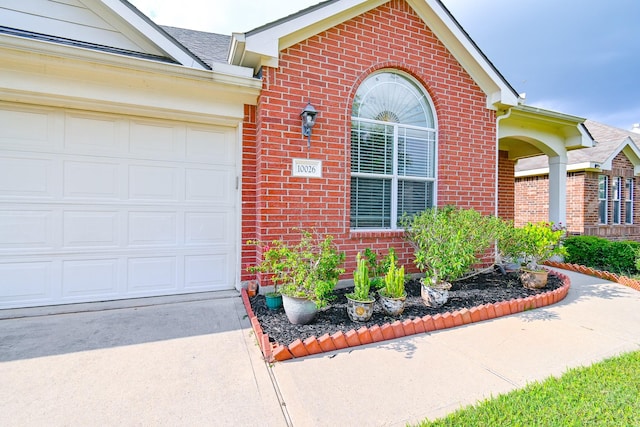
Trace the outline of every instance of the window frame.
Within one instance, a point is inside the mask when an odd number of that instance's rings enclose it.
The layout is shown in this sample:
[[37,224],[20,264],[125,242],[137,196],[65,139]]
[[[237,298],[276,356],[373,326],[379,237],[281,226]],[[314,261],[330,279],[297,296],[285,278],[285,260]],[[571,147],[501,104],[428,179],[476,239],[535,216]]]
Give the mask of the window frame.
[[[609,186],[609,176],[605,175],[598,175],[598,223],[601,225],[608,225],[608,208]],[[601,194],[604,190],[604,196]]]
[[[371,232],[400,231],[404,229],[398,225],[398,221],[402,214],[399,210],[399,186],[401,182],[420,182],[431,183],[430,189],[431,193],[429,198],[428,189],[425,195],[425,202],[430,201],[430,207],[437,206],[438,158],[438,124],[434,103],[423,85],[411,76],[399,70],[393,69],[382,69],[368,76],[361,84],[380,73],[392,73],[407,80],[414,85],[423,97],[430,110],[431,118],[433,127],[412,125],[395,122],[378,120],[351,115],[350,120],[350,153],[354,151],[353,131],[356,123],[367,123],[393,127],[392,160],[392,172],[387,174],[360,172],[354,172],[353,157],[350,161],[350,186],[353,185],[353,178],[367,178],[381,180],[391,180],[390,209],[390,216],[389,227],[358,227],[353,225],[353,218],[354,208],[351,203],[353,193],[348,200],[350,204],[348,210],[350,217],[350,231],[355,232]],[[399,129],[415,130],[428,133],[426,138],[427,144],[433,145],[432,161],[427,164],[427,168],[432,170],[432,176],[423,177],[410,175],[399,175],[400,164],[399,147],[399,139],[408,137],[399,135]]]
[[613,178],[612,199],[613,203],[612,222],[615,225],[620,225],[622,222],[622,211],[621,207],[622,191],[622,177],[617,176]]
[[625,183],[625,224],[630,225],[634,223],[633,218],[633,214],[634,208],[633,210],[634,200],[634,178],[626,178]]

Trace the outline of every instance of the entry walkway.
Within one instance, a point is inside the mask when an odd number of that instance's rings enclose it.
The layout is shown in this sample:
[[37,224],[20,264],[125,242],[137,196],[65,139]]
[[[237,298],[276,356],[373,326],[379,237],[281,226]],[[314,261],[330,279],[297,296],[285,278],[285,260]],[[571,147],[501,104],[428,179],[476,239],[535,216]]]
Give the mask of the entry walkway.
[[558,304],[514,315],[455,328],[269,365],[263,362],[239,297],[217,298],[215,294],[191,301],[166,298],[146,307],[116,303],[94,312],[51,314],[41,309],[14,311],[18,315],[37,314],[33,317],[11,318],[9,311],[0,312],[0,359],[0,425],[15,426],[157,425],[184,426],[399,426],[442,415],[487,397],[522,387],[527,383],[563,373],[567,368],[589,364],[620,353],[640,349],[640,293],[618,284],[565,270],[573,285],[567,297]]

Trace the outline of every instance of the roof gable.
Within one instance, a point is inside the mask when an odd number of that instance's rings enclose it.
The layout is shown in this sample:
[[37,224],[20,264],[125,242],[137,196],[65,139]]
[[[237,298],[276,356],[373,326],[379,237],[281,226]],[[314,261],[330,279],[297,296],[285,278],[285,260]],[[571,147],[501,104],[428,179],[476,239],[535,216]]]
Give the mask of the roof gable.
[[[612,169],[613,160],[622,152],[634,166],[636,174],[640,174],[640,150],[637,145],[640,141],[640,135],[626,130],[617,128],[590,120],[586,120],[584,124],[594,141],[593,147],[571,151],[567,153],[567,167],[568,171],[587,170],[595,171]],[[517,176],[537,175],[548,173],[548,156],[537,156],[519,160],[516,166]]]
[[[235,33],[232,37],[229,59],[232,64],[250,67],[257,71],[263,66],[278,67],[278,56],[280,51],[355,17],[385,4],[389,0],[328,0],[282,19],[255,29],[243,34]],[[483,91],[487,96],[487,106],[493,109],[517,105],[518,97],[515,91],[495,68],[450,13],[439,0],[406,0],[408,4],[451,53]]]
[[198,69],[208,69],[207,65],[172,38],[126,0],[71,0],[59,1],[31,0],[0,5],[1,26],[7,27],[4,33],[16,36],[140,58],[176,63]]

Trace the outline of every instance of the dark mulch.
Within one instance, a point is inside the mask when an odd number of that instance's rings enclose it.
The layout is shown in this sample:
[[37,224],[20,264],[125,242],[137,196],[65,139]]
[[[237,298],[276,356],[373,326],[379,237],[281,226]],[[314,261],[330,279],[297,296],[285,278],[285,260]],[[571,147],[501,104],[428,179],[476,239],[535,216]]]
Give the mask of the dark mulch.
[[352,288],[335,290],[336,297],[329,307],[319,312],[313,323],[306,325],[294,325],[289,322],[283,310],[273,311],[266,307],[265,298],[260,295],[250,298],[252,308],[264,332],[269,335],[270,341],[287,345],[299,338],[303,340],[312,336],[320,337],[326,333],[331,335],[338,331],[345,332],[365,326],[381,325],[399,320],[411,319],[439,313],[451,312],[465,308],[469,309],[476,306],[519,298],[523,298],[556,289],[562,286],[562,281],[556,276],[550,273],[547,286],[540,290],[530,290],[523,287],[516,273],[508,273],[504,276],[499,270],[481,274],[453,283],[447,304],[438,309],[432,309],[425,306],[420,295],[420,284],[418,279],[412,279],[406,285],[407,296],[406,307],[401,316],[395,318],[386,316],[379,304],[376,304],[372,318],[367,322],[352,322],[347,315],[346,308],[347,301],[344,295],[352,291]]

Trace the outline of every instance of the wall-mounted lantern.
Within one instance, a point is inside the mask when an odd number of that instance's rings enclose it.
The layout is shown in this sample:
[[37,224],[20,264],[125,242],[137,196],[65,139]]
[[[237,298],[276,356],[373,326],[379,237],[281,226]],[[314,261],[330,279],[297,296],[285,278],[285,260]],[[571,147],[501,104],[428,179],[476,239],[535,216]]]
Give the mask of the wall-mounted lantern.
[[311,138],[312,128],[315,125],[317,113],[316,109],[312,106],[309,101],[303,110],[300,115],[302,122],[302,135],[308,137],[308,146],[310,149],[310,142]]

